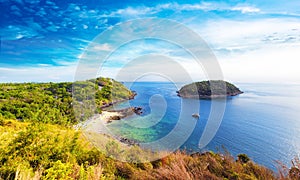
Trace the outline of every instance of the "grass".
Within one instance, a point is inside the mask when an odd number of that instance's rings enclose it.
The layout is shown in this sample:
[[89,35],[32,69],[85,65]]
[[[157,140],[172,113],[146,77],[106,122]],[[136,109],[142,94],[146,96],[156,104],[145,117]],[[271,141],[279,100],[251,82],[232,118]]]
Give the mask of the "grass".
[[[229,153],[224,154],[209,152],[190,155],[182,151],[178,151],[167,156],[163,156],[158,154],[164,158],[151,162],[144,158],[151,155],[146,153],[137,146],[125,146],[105,135],[101,136],[93,134],[89,134],[97,141],[101,141],[101,146],[95,146],[86,140],[85,136],[81,131],[77,131],[71,128],[54,125],[39,123],[28,123],[12,120],[2,119],[0,127],[0,179],[96,179],[202,179],[228,179],[232,180],[245,179],[253,180],[258,179],[268,179],[295,180],[300,178],[300,162],[298,158],[294,159],[291,169],[283,165],[278,174],[251,161],[246,154],[242,154],[237,158],[232,157]],[[123,162],[113,159],[122,156],[128,162]],[[158,155],[154,153],[153,156]]]

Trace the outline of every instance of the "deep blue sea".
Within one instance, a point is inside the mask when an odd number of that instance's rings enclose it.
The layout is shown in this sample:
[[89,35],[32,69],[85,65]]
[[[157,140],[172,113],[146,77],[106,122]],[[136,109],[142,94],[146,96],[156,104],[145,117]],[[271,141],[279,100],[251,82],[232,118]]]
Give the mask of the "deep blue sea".
[[[116,105],[114,108],[117,109],[129,106],[141,106],[144,112],[142,116],[135,115],[124,119],[120,121],[115,121],[107,126],[117,135],[137,140],[143,142],[150,142],[164,137],[173,130],[177,123],[180,112],[186,124],[190,123],[196,125],[189,138],[179,147],[189,152],[201,152],[210,150],[223,152],[222,145],[234,156],[241,153],[246,153],[254,161],[276,171],[277,164],[276,160],[288,165],[292,159],[300,154],[300,85],[290,84],[254,84],[242,83],[236,84],[244,93],[234,97],[229,97],[226,101],[226,109],[220,126],[215,136],[206,147],[200,149],[198,145],[209,115],[211,108],[211,100],[201,100],[183,99],[177,96],[176,92],[179,88],[171,83],[147,82],[135,82],[129,88],[136,91],[137,95],[134,100]],[[189,110],[195,108],[195,102],[200,104],[199,108],[200,116],[199,120],[192,117]],[[185,133],[182,128],[177,132],[179,137]],[[187,112],[182,112],[181,105],[187,106]],[[175,142],[181,142],[174,137],[170,143]]]

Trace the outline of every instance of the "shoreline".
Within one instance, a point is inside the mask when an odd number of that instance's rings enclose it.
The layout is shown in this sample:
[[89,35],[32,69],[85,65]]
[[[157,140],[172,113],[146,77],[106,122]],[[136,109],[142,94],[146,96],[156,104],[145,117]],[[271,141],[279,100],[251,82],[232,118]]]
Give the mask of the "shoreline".
[[127,108],[118,110],[103,110],[101,114],[96,114],[91,117],[87,120],[78,124],[79,125],[77,125],[73,127],[77,130],[81,130],[85,133],[90,132],[98,134],[100,134],[113,138],[117,140],[121,143],[125,145],[131,146],[135,145],[139,146],[139,142],[135,140],[120,136],[116,136],[112,135],[110,131],[107,126],[107,125],[113,121],[118,121],[123,119],[124,118],[131,116],[135,114],[139,115],[142,114],[142,108],[140,107],[131,107]]
[[[130,107],[122,109],[116,110],[105,110],[110,107],[111,107],[116,104],[121,103],[125,101],[129,101],[134,99],[138,92],[134,91],[130,91],[133,93],[126,99],[116,100],[103,105],[100,107],[102,111],[101,114],[95,114],[86,120],[77,124],[78,125],[76,125],[72,127],[76,130],[81,130],[84,132],[88,132],[88,131],[96,133],[105,135],[110,137],[114,137],[113,136],[107,127],[107,124],[111,123],[113,121],[117,121],[135,114],[140,116],[143,112],[141,107]],[[119,136],[114,138],[120,142],[120,143],[131,146],[134,145],[139,145],[139,143],[134,140]]]
[[120,112],[106,111],[102,111],[102,112],[96,120],[99,120],[105,123],[106,124],[107,124],[113,121],[114,120],[121,120],[121,118],[122,114]]

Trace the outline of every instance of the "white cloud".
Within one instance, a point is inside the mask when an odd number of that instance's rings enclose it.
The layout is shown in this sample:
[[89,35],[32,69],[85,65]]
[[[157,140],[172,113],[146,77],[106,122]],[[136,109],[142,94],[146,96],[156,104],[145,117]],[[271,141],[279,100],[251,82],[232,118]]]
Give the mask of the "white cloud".
[[260,9],[253,6],[247,5],[243,5],[231,6],[227,4],[223,3],[213,3],[201,2],[203,3],[191,4],[183,4],[173,3],[159,4],[153,7],[146,7],[142,6],[138,7],[128,7],[123,9],[119,9],[110,13],[110,14],[105,16],[120,16],[122,17],[127,16],[134,17],[146,15],[150,15],[158,13],[167,10],[171,10],[175,12],[188,11],[212,11],[216,10],[221,11],[239,11],[242,13],[256,13],[260,12]]
[[[199,69],[196,68],[197,64],[194,60],[193,65],[186,68],[188,64],[183,65],[177,58],[172,57],[161,54],[146,54],[148,55],[138,57],[126,63],[122,67],[118,68],[107,67],[103,67],[99,73],[99,75],[112,77],[120,81],[134,81],[142,77],[150,76],[146,79],[154,81],[158,79],[162,81],[162,79],[179,82],[191,82],[194,77],[199,77]],[[196,75],[189,72],[192,70],[196,70]]]
[[9,25],[9,26],[2,28],[0,28],[0,35],[2,36],[2,40],[14,40],[22,38],[30,38],[38,35],[38,34],[35,30],[25,26],[17,26]]
[[223,72],[226,78],[232,80],[242,82],[260,82],[283,83],[300,83],[299,69],[300,65],[299,59],[300,57],[300,42],[297,46],[290,46],[274,45],[266,47],[250,52],[239,55],[228,57],[219,58],[219,61],[222,67]]
[[83,24],[83,29],[88,29],[88,25]]
[[[244,13],[257,13],[264,14],[260,8],[246,4],[242,4],[231,6],[224,3],[209,3],[187,4],[167,3],[169,4],[162,4],[152,7],[129,7],[111,12],[104,15],[100,11],[92,10],[87,11],[84,7],[80,7],[73,3],[69,9],[60,14],[65,14],[62,24],[71,25],[75,29],[80,29],[80,25],[85,29],[92,27],[93,21],[97,22],[95,27],[101,27],[108,23],[107,19],[100,19],[107,16],[130,17],[136,17],[151,16],[163,11],[169,11],[179,12],[181,18],[192,19],[186,23],[190,28],[199,33],[215,52],[223,69],[225,77],[229,80],[242,81],[274,81],[278,80],[287,81],[300,81],[298,77],[298,70],[299,64],[297,59],[300,59],[300,23],[299,19],[285,18],[278,19],[274,18],[233,20],[223,19],[219,17],[205,23],[199,23],[199,18],[193,20],[192,17],[183,15],[184,11],[195,11],[194,14],[198,11],[231,11]],[[192,77],[200,78],[199,71],[200,67],[196,66],[188,57],[172,46],[164,46],[153,42],[149,44],[142,43],[127,47],[123,51],[112,54],[110,61],[117,66],[113,67],[108,63],[103,72],[113,77],[114,71],[120,69],[119,65],[129,62],[132,58],[151,53],[159,53],[167,56],[180,62],[183,67],[188,70]],[[17,68],[0,68],[0,79],[2,81],[37,81],[50,80],[54,81],[65,80],[69,80],[74,74],[75,65],[67,65],[64,67],[45,67],[41,63],[39,68],[27,68],[24,70]],[[4,34],[10,36],[2,36],[2,38],[12,40],[37,36],[39,31],[43,28],[32,20],[28,23],[28,27],[18,26],[8,26],[0,30]],[[92,48],[96,51],[113,51],[112,47],[107,43],[102,44],[97,44]],[[48,30],[56,32],[60,27],[56,24],[49,24]],[[73,17],[83,19],[87,18],[86,24],[77,24]],[[91,41],[80,39],[72,38],[85,46]],[[121,39],[126,38],[130,29],[123,29]],[[45,10],[42,10],[39,15],[44,16]],[[1,75],[5,72],[5,77]]]
[[[199,65],[190,54],[179,46],[164,41],[158,40],[141,40],[132,42],[120,48],[109,57],[102,66],[99,72],[99,76],[106,76],[114,78],[118,78],[122,81],[131,81],[145,73],[149,75],[154,73],[157,75],[150,77],[151,81],[156,79],[151,79],[159,76],[159,74],[163,75],[165,73],[158,73],[161,72],[167,72],[168,70],[168,75],[173,77],[176,81],[187,81],[187,77],[178,71],[178,66],[184,69],[184,70],[194,81],[206,78],[205,73],[200,64]],[[122,76],[120,76],[119,72],[123,72]],[[174,62],[167,61],[168,59],[174,61]]]
[[148,14],[152,14],[154,13],[154,9],[149,7],[137,7],[139,8],[127,7],[129,8],[119,9],[116,11],[112,12],[109,16],[117,16],[121,15],[136,16]]
[[62,66],[58,67],[54,67],[52,66],[48,67],[42,64],[39,64],[40,67],[28,67],[8,68],[0,67],[0,82],[50,82],[72,81],[74,80],[74,76],[76,69],[76,65]]
[[298,42],[300,41],[300,20],[287,18],[279,19],[271,18],[273,19],[244,20],[246,21],[226,20],[221,20],[209,21],[203,25],[200,26],[195,23],[188,25],[193,29],[214,49],[223,49],[241,52],[249,51],[260,48],[263,46],[267,46],[271,44],[282,44]]
[[249,6],[235,6],[237,7],[232,7],[231,10],[236,11],[241,11],[243,14],[248,13],[256,13],[260,12],[260,9],[258,8],[253,7]]
[[111,51],[112,49],[112,47],[107,43],[103,44],[98,44],[94,45],[93,49],[97,51]]
[[16,37],[16,39],[20,39],[24,37],[22,34],[18,34]]
[[57,31],[60,27],[59,26],[51,25],[45,28],[49,31],[56,32],[57,32]]
[[214,51],[222,67],[226,79],[242,82],[275,82],[279,83],[286,82],[291,82],[300,83],[300,79],[298,67],[300,66],[300,19],[283,18],[279,19],[271,18],[273,19],[262,19],[243,21],[226,20],[210,21],[203,26],[191,25],[206,41]]
[[[168,9],[182,11],[187,11],[204,10],[211,10],[216,9],[216,7],[212,7],[214,6],[210,3],[191,4],[180,4],[180,5],[176,3],[172,3],[174,4],[169,4]],[[160,7],[165,7],[163,6],[157,6]]]
[[164,8],[169,7],[167,8],[172,9],[182,11],[194,11],[198,10],[209,11],[219,10],[220,11],[228,11],[226,10],[233,11],[239,11],[242,13],[256,13],[260,12],[260,9],[253,6],[247,5],[241,5],[231,6],[227,4],[223,3],[213,3],[201,2],[203,3],[195,4],[179,4],[175,3],[173,4],[169,4],[169,6],[157,6],[160,7]]
[[[245,21],[226,20],[210,21],[203,25],[189,24],[191,28],[199,33],[205,40],[213,50],[216,55],[224,74],[225,79],[230,81],[247,82],[293,82],[300,83],[300,79],[298,67],[300,67],[300,24],[298,19],[276,19],[261,19]],[[176,47],[155,42],[150,42],[149,44],[145,43],[134,43],[114,54],[110,58],[108,62],[119,62],[125,64],[129,62],[136,57],[151,53],[155,53],[168,56],[181,64],[181,66],[188,70],[190,75],[195,81],[205,77],[205,71],[200,66],[196,66],[189,56],[185,55]],[[103,72],[108,75],[114,77],[114,70],[118,70],[123,67],[113,67],[108,63]],[[135,72],[132,70],[143,70],[142,66],[137,66],[129,72]],[[164,68],[169,66],[160,65]]]

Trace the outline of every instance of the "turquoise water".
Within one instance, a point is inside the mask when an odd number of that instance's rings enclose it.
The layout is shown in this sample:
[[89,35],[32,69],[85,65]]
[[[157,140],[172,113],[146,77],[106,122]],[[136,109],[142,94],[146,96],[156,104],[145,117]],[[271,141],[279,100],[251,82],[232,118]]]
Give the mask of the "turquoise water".
[[[134,115],[121,121],[116,121],[108,125],[112,132],[120,136],[137,140],[141,142],[151,142],[164,137],[173,130],[179,118],[180,112],[184,120],[181,129],[176,131],[176,135],[169,143],[177,143],[182,141],[181,137],[185,135],[185,125],[196,126],[187,140],[181,144],[180,148],[192,152],[211,150],[216,151],[223,146],[232,154],[235,156],[240,153],[246,153],[256,162],[275,170],[277,165],[276,160],[289,165],[291,160],[296,156],[300,154],[300,85],[294,85],[288,84],[284,85],[268,84],[236,84],[245,93],[226,100],[226,107],[222,122],[215,136],[207,146],[201,149],[198,145],[209,115],[211,108],[211,100],[200,100],[182,99],[176,96],[176,91],[178,90],[174,84],[170,83],[136,82],[129,88],[135,90],[138,94],[134,100],[116,105],[114,108],[118,109],[129,106],[142,106],[145,113],[141,116]],[[191,116],[196,103],[200,104],[200,119],[198,120]],[[181,105],[189,107],[183,112],[181,112]]]

